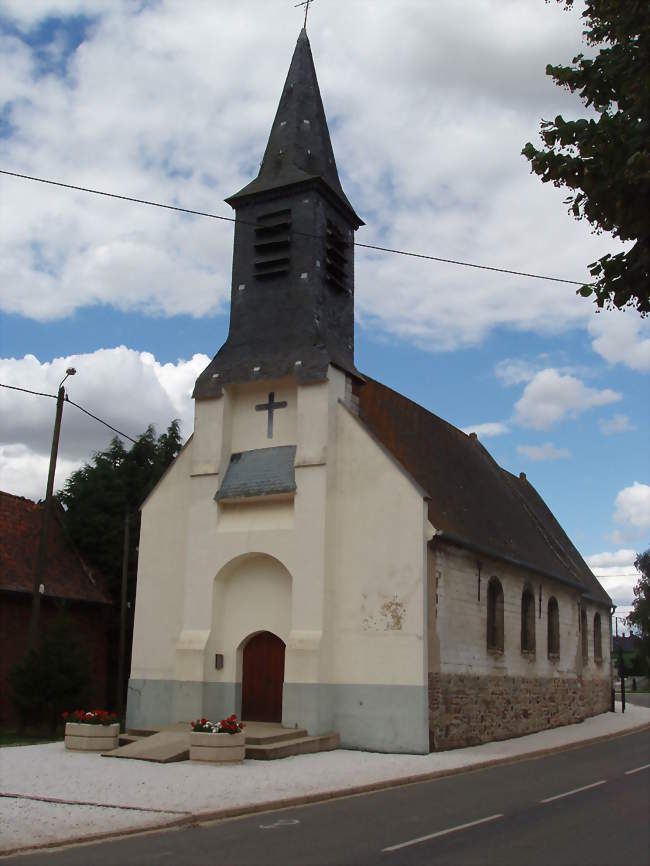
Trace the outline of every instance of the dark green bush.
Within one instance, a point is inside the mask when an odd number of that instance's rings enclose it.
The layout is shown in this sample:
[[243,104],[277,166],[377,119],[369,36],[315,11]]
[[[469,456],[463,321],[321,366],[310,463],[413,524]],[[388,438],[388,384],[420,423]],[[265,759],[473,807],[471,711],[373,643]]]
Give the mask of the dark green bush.
[[29,727],[48,730],[54,732],[64,710],[85,704],[91,681],[91,674],[87,657],[80,641],[75,635],[73,625],[68,617],[61,614],[42,637],[37,648],[29,652],[26,658],[14,668],[11,674],[12,697],[22,728]]

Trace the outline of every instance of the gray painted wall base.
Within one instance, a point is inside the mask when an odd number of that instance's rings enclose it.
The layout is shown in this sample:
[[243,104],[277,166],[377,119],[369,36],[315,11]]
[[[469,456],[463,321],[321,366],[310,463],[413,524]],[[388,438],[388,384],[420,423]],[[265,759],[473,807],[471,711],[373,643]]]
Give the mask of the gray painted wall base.
[[341,747],[381,752],[425,754],[429,752],[428,709],[428,690],[422,686],[350,684],[311,684],[285,683],[283,697],[283,724],[290,726],[297,724],[307,728],[310,734],[323,734],[333,731],[339,733]]
[[[336,731],[341,736],[341,747],[391,753],[429,753],[428,708],[428,694],[426,686],[285,683],[283,693],[283,725],[304,727],[313,735]],[[129,683],[127,710],[127,729],[150,729],[182,721],[190,721],[203,716],[216,721],[234,712],[241,716],[241,683],[206,683],[159,680],[132,679]]]

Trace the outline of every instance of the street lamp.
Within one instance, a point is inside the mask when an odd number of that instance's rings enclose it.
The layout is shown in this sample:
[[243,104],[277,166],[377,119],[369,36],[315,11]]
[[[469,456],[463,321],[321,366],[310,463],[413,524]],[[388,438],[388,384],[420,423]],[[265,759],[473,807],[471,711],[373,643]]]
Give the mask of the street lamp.
[[44,568],[49,528],[54,481],[58,451],[59,439],[65,393],[63,385],[67,378],[76,374],[76,368],[69,367],[59,385],[57,396],[56,412],[51,451],[45,501],[43,507],[43,513],[36,565],[34,575],[32,595],[32,603],[27,645],[27,651],[35,648],[38,631],[42,577]]

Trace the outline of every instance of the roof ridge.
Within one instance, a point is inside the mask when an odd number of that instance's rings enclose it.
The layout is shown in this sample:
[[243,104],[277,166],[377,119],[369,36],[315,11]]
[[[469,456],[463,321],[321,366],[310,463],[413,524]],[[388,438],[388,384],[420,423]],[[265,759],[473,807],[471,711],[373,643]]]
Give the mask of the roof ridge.
[[[534,524],[544,540],[563,567],[573,574],[579,584],[585,586],[571,559],[563,553],[555,538],[547,531],[538,517],[528,504],[518,488],[518,484],[524,483],[528,484],[535,494],[539,495],[532,484],[527,480],[519,479],[511,473],[507,473],[506,481],[512,489],[516,497],[531,518]],[[499,467],[504,474],[506,471]]]
[[430,495],[429,520],[446,538],[454,538],[475,549],[490,550],[492,555],[569,583],[577,591],[605,605],[610,600],[549,508],[533,487],[501,467],[491,453],[476,436],[469,435],[409,398],[368,376],[365,385],[360,385],[357,393],[360,418],[403,466]]
[[409,403],[423,413],[435,419],[442,424],[464,439],[469,439],[469,435],[458,427],[420,404],[416,401],[404,395],[387,385],[369,376],[365,373],[361,373],[364,379],[390,392],[402,401]]
[[35,507],[38,507],[42,501],[37,502],[27,497],[20,495],[11,493],[7,491],[0,490],[0,497],[5,497],[25,502]]
[[597,586],[612,603],[609,595],[601,584],[572,541],[552,511],[534,486],[526,478],[526,483],[545,511],[555,529],[559,530],[566,540],[568,547],[567,555],[575,569],[579,581],[584,588],[586,593],[591,595],[593,587],[586,584],[581,573],[581,565],[584,565],[584,567]]

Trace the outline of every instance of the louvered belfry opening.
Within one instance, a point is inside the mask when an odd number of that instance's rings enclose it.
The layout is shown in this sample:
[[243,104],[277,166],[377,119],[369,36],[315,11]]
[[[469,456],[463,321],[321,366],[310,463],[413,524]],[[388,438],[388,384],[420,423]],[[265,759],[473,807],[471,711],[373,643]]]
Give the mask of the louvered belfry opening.
[[329,284],[341,291],[349,291],[349,286],[347,269],[348,265],[348,258],[346,254],[348,245],[343,233],[331,220],[327,218],[326,227],[326,278]]
[[254,234],[254,274],[256,279],[266,279],[288,273],[290,268],[291,232],[292,221],[290,209],[281,209],[257,216]]

